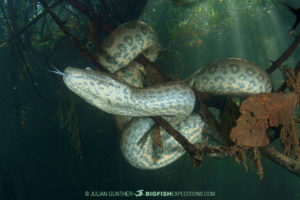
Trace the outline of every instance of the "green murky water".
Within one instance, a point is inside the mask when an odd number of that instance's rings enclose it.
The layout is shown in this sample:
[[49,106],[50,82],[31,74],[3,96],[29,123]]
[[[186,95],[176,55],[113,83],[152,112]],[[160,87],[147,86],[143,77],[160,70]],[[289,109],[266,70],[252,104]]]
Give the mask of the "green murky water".
[[[180,197],[161,197],[162,193],[146,193],[160,197],[143,197],[139,199],[190,199],[184,191],[194,191],[197,199],[300,199],[300,178],[263,157],[264,180],[260,180],[253,166],[249,165],[249,171],[245,172],[242,164],[238,164],[231,159],[221,160],[205,159],[199,170],[194,168],[191,158],[187,155],[170,165],[162,169],[150,171],[135,169],[124,160],[119,148],[120,134],[115,126],[113,116],[98,110],[71,93],[57,76],[48,72],[53,66],[63,70],[66,66],[86,67],[90,65],[64,36],[48,14],[20,36],[23,43],[19,43],[27,64],[27,68],[32,72],[34,83],[41,95],[51,101],[53,105],[40,98],[33,86],[19,51],[15,47],[16,43],[11,42],[0,48],[0,92],[1,114],[0,125],[0,199],[127,199],[136,198],[137,191],[150,192],[182,192]],[[183,80],[201,67],[221,58],[232,57],[239,57],[253,62],[265,69],[271,65],[269,60],[276,60],[295,39],[287,33],[297,18],[278,1],[235,0],[195,1],[150,0],[139,18],[148,23],[158,35],[162,50],[156,62],[160,69],[172,76]],[[55,12],[64,20],[75,35],[92,50],[88,43],[89,26],[85,17],[66,3],[55,8]],[[22,27],[44,11],[42,5],[33,1],[14,1],[18,26]],[[107,20],[111,20],[111,24],[118,24],[117,19],[109,15],[114,7],[105,7],[114,1],[105,1],[101,3],[94,1],[83,1],[88,6],[98,8]],[[11,36],[1,10],[0,42]],[[275,88],[279,87],[283,81],[281,70],[276,70],[271,76]],[[294,67],[299,61],[300,50],[299,46],[285,64]],[[75,106],[72,112],[67,113],[68,109],[59,112],[59,105]],[[9,16],[9,0],[3,2],[6,16]],[[297,9],[300,5],[297,0],[285,1]],[[74,131],[78,131],[79,138],[71,135]],[[23,16],[27,17],[27,21],[21,20]],[[76,149],[79,145],[80,140],[80,153]],[[299,34],[299,26],[294,33]],[[105,33],[101,33],[101,38],[105,37]],[[98,197],[91,197],[92,193]]]

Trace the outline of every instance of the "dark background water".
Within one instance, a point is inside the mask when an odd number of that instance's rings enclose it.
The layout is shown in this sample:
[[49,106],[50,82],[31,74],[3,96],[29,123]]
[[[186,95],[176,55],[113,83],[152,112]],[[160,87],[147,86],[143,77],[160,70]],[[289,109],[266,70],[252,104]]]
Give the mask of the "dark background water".
[[[36,51],[27,45],[25,36],[23,49],[28,60],[36,86],[44,97],[52,101],[54,105],[49,104],[37,95],[19,55],[12,44],[0,48],[0,92],[1,113],[0,124],[0,193],[2,199],[116,199],[112,197],[101,198],[97,197],[89,198],[84,195],[86,191],[136,191],[142,189],[146,191],[210,191],[216,194],[212,197],[197,197],[202,199],[300,199],[300,179],[286,170],[262,157],[264,179],[260,180],[253,166],[249,165],[249,171],[245,172],[244,167],[231,159],[221,160],[205,159],[199,170],[194,168],[190,157],[186,155],[167,167],[157,170],[143,170],[135,169],[126,162],[121,154],[119,147],[120,134],[115,126],[113,117],[91,106],[75,95],[70,97],[71,93],[63,84],[61,78],[49,72],[50,66],[57,66],[61,69],[67,66],[85,67],[90,65],[78,52],[70,42],[53,30],[52,34],[57,34],[52,48],[51,43],[36,47]],[[177,5],[170,1],[151,0],[140,17],[155,29],[163,49],[156,63],[162,70],[175,77],[183,78],[187,77],[199,68],[219,58],[232,57],[240,57],[256,63],[265,69],[270,65],[268,59],[276,60],[294,39],[287,33],[296,18],[278,1],[239,1],[240,5],[234,1],[202,1],[191,6]],[[81,144],[81,154],[77,154],[68,124],[61,128],[59,120],[59,103],[61,99],[75,106],[75,110],[72,114],[78,117],[78,127]],[[300,51],[299,47],[285,64],[294,67],[299,60]],[[275,88],[279,86],[283,80],[279,69],[271,75]],[[9,36],[5,34],[5,24],[2,18],[0,33],[1,41]],[[295,7],[300,7],[299,0],[286,1]],[[116,21],[129,20],[123,16],[114,15]],[[79,35],[87,29],[73,30]],[[176,196],[164,199],[181,199]],[[77,20],[77,27],[84,18]],[[128,197],[119,197],[119,199],[131,199]],[[96,3],[91,0],[84,3]]]

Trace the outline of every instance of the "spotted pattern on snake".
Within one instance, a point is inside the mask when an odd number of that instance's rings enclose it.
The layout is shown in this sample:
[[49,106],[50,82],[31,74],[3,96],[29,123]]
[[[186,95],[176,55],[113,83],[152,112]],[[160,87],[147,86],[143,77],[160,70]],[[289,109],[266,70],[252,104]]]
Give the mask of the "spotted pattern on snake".
[[248,61],[237,58],[228,58],[226,59],[218,60],[199,70],[186,80],[186,81],[190,86],[194,86],[197,90],[218,95],[241,96],[248,96],[255,93],[268,92],[272,91],[272,83],[266,72],[256,65]]
[[[163,148],[156,144],[153,139],[155,126],[153,121],[146,116],[161,116],[168,120],[170,124],[190,141],[193,143],[200,143],[207,134],[207,128],[200,116],[192,112],[195,102],[195,96],[191,89],[183,82],[173,82],[144,88],[142,76],[145,76],[143,67],[132,61],[136,56],[142,53],[152,61],[156,58],[158,50],[157,38],[151,28],[145,23],[139,21],[135,21],[126,23],[109,35],[107,39],[103,42],[101,50],[98,54],[98,61],[116,75],[69,67],[65,69],[64,82],[69,89],[84,99],[92,105],[106,112],[123,116],[117,117],[122,119],[127,122],[122,123],[121,150],[126,160],[135,167],[142,169],[155,169],[163,167],[173,162],[185,153],[184,149],[168,134],[164,130],[160,129],[160,134],[162,137]],[[255,65],[240,59],[222,59],[200,70],[185,81],[191,86],[195,86],[199,91],[210,92],[222,95],[241,95],[258,93],[271,91],[271,80],[265,72]]]
[[151,27],[143,22],[139,21],[131,21],[124,24],[119,27],[108,36],[102,44],[100,52],[98,54],[98,61],[104,66],[112,73],[126,66],[137,56],[142,52],[149,60],[153,62],[156,58],[159,50],[159,45],[155,34]]
[[102,110],[112,114],[131,116],[174,116],[175,121],[178,122],[178,118],[183,119],[187,117],[193,110],[195,99],[193,92],[187,85],[179,82],[171,82],[146,88],[135,88],[125,83],[116,76],[105,73],[69,67],[65,69],[66,76],[64,76],[64,82],[68,88],[92,105],[97,107]]

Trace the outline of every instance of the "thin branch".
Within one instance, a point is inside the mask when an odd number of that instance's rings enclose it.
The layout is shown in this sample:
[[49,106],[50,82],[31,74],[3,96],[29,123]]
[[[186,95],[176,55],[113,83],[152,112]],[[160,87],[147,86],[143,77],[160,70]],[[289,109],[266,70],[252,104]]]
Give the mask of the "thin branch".
[[40,0],[40,1],[43,5],[45,9],[51,16],[60,28],[64,33],[73,43],[77,48],[81,54],[89,60],[89,62],[95,66],[100,70],[105,72],[109,72],[106,68],[99,63],[97,61],[83,44],[70,32],[64,23],[60,20],[56,14],[52,11],[44,0]]
[[[0,45],[1,47],[7,44],[12,41],[13,41],[13,39],[17,37],[24,32],[38,21],[48,13],[44,11],[45,12],[43,12],[34,18],[26,25],[20,29],[15,32],[11,34],[11,36],[0,43]],[[59,0],[57,1],[50,6],[48,7],[51,9],[55,8],[58,5],[63,1],[61,0]]]
[[80,2],[76,0],[66,0],[69,4],[88,17],[90,21],[94,21],[101,26],[103,31],[107,33],[110,33],[115,29],[110,25],[104,20],[103,19],[100,14],[91,9]]
[[292,173],[300,177],[300,162],[290,158],[279,152],[272,146],[268,145],[268,146],[261,148],[264,156],[265,156],[271,160],[275,163],[283,167]]
[[[19,54],[27,72],[29,76],[31,82],[38,96],[46,102],[50,104],[50,105],[54,105],[54,103],[50,100],[44,96],[42,95],[37,86],[31,71],[29,67],[23,52],[19,45],[18,46],[17,38],[18,37],[15,33],[14,35],[14,30],[16,30],[18,29],[17,24],[15,20],[11,19],[11,21],[15,21],[14,24],[14,28],[9,24],[7,16],[5,14],[4,8],[2,3],[0,2],[1,11],[2,11],[7,27],[11,34],[16,36],[16,37],[11,36],[13,43],[14,41],[17,50]],[[14,11],[13,10],[9,10],[10,13],[14,13]],[[9,8],[9,9],[13,9],[11,4]],[[11,1],[10,3],[12,3]]]
[[269,75],[270,74],[275,71],[278,67],[280,67],[283,62],[289,58],[289,57],[293,52],[296,48],[300,42],[300,34],[298,34],[293,42],[283,54],[275,61],[273,63],[266,71]]

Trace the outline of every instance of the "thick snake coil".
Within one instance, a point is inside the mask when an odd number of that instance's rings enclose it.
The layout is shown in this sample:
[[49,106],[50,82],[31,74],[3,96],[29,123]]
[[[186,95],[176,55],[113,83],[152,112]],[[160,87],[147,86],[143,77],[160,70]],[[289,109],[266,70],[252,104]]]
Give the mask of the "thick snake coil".
[[[117,115],[119,125],[122,130],[121,143],[121,151],[128,162],[135,167],[142,169],[155,169],[169,165],[185,153],[183,147],[161,128],[157,128],[148,116],[163,116],[177,130],[192,143],[200,143],[205,137],[207,128],[200,116],[192,112],[195,104],[195,95],[188,85],[193,86],[200,91],[223,95],[243,96],[263,92],[270,92],[272,87],[271,81],[267,74],[259,67],[244,60],[232,58],[217,61],[201,69],[183,82],[172,82],[144,88],[144,80],[145,74],[143,66],[131,61],[142,52],[150,61],[154,61],[158,52],[158,46],[157,39],[151,27],[140,21],[133,21],[124,24],[117,29],[103,42],[101,51],[98,55],[98,61],[116,75],[69,67],[62,73],[64,82],[68,88],[94,106],[106,112]],[[154,139],[154,131],[159,131],[162,138],[162,145],[157,145]]]

